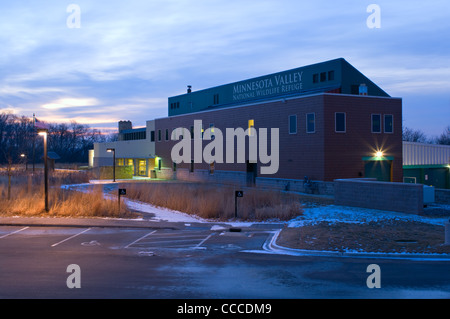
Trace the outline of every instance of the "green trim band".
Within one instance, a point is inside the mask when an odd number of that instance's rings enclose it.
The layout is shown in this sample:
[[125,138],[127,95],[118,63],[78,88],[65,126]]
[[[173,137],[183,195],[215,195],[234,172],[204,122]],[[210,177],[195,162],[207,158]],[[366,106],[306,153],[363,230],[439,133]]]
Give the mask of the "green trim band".
[[365,161],[383,161],[388,160],[393,161],[394,159],[394,157],[392,156],[388,156],[378,157],[375,156],[371,157],[362,157],[362,160]]

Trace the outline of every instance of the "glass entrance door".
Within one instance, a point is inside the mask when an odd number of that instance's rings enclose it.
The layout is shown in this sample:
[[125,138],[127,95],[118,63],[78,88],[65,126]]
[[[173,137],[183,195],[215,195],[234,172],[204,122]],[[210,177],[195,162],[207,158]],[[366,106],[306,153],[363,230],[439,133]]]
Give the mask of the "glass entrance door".
[[144,158],[144,160],[138,160],[138,175],[141,176],[147,176],[147,162]]

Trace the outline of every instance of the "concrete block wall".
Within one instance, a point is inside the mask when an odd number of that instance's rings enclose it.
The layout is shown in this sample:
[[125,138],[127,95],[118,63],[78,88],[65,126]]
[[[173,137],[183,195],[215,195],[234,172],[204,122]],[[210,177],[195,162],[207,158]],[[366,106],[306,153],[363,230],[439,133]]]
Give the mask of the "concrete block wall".
[[260,177],[256,177],[256,187],[272,189],[276,190],[298,192],[311,194],[326,195],[334,195],[334,182],[312,181],[312,185],[309,187],[305,187],[303,180],[285,179],[268,178]]
[[403,183],[380,182],[354,179],[340,179],[335,181],[335,205],[361,207],[382,210],[415,214],[419,214],[423,213],[423,185]]
[[241,186],[245,186],[247,182],[247,175],[245,172],[231,171],[215,171],[212,175],[209,170],[199,169],[193,171],[195,172],[190,172],[189,169],[177,169],[176,174],[177,180],[189,181],[194,182],[207,182],[212,183],[232,185]]
[[446,204],[450,205],[450,189],[435,189],[435,202],[439,204]]

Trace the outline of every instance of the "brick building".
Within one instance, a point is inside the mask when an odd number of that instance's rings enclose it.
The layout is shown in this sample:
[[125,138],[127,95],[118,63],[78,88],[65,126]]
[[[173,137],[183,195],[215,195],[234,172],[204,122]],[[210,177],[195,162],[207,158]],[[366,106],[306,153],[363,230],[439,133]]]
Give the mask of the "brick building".
[[[186,93],[168,99],[168,117],[152,120],[140,147],[152,151],[136,161],[146,161],[146,171],[140,170],[144,175],[161,177],[203,181],[228,182],[251,184],[267,178],[280,181],[303,180],[305,176],[314,181],[330,181],[341,178],[374,177],[383,181],[402,182],[402,100],[390,96],[342,58],[308,66],[203,90],[194,91],[190,85]],[[117,163],[127,163],[126,154],[122,154]],[[116,141],[114,147],[119,150],[122,144],[130,141]],[[184,133],[183,139],[172,140],[172,132],[178,136]],[[135,136],[132,128],[127,127],[127,136]],[[256,157],[251,146],[256,145]],[[181,159],[174,159],[174,149],[176,155]],[[246,130],[246,135],[238,134]]]

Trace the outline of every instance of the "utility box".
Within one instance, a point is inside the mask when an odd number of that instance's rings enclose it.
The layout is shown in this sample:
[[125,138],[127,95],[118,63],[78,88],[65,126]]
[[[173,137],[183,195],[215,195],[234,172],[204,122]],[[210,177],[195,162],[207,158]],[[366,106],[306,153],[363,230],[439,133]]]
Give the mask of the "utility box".
[[432,186],[423,185],[423,204],[426,205],[431,204],[435,202],[435,188]]

